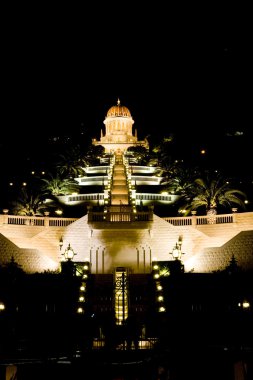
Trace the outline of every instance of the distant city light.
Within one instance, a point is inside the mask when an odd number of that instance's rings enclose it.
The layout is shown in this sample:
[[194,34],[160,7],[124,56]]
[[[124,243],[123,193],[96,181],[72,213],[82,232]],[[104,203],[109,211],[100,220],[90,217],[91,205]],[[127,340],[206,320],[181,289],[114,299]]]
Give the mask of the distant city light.
[[6,308],[5,307],[4,303],[0,302],[0,311],[2,311]]
[[250,308],[250,303],[248,301],[244,301],[241,303],[242,302],[238,303],[238,306],[244,308],[242,309],[246,309]]

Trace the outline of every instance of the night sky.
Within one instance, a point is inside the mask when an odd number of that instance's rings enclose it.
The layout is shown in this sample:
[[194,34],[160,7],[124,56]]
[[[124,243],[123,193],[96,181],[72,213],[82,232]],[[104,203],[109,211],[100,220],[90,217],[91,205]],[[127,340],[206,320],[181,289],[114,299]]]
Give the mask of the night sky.
[[48,137],[84,130],[88,136],[99,138],[107,110],[120,98],[122,104],[129,108],[140,138],[150,135],[161,138],[171,133],[178,133],[183,145],[200,143],[206,139],[216,142],[220,133],[243,131],[248,145],[253,124],[252,108],[253,94],[253,51],[252,26],[249,9],[229,4],[198,7],[172,6],[160,1],[156,4],[139,6],[126,2],[113,3],[109,1],[102,5],[95,2],[89,8],[73,6],[43,8],[42,6],[15,8],[2,11],[3,31],[1,39],[1,111],[0,115],[1,131],[1,149],[6,152],[18,147],[19,152],[11,156],[18,161],[20,153],[26,154],[33,147],[43,146]]

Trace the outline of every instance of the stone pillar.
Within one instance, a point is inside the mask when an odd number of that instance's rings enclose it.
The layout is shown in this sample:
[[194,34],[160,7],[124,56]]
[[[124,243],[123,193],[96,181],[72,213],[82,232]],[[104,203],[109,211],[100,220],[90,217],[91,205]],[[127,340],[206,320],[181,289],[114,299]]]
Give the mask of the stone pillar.
[[3,209],[3,215],[4,213],[3,220],[3,224],[8,224],[8,214],[9,210],[7,209]]
[[49,211],[45,211],[44,213],[45,217],[44,224],[45,227],[49,227],[49,217],[48,219],[49,215]]
[[197,211],[196,210],[192,210],[191,212],[192,218],[192,227],[196,227],[197,223],[197,221],[196,217]]
[[236,223],[237,221],[237,213],[238,209],[236,208],[232,208],[233,218],[233,223]]

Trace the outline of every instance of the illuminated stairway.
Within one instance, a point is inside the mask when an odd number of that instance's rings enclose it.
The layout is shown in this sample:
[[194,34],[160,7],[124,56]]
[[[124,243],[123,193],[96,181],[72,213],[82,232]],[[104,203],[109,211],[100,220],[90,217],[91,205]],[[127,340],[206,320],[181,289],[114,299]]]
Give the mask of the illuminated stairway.
[[125,171],[125,167],[123,163],[123,158],[122,154],[116,154],[115,157],[115,163],[113,169],[112,185],[111,190],[111,205],[128,205],[129,203],[129,197],[127,184],[127,180]]

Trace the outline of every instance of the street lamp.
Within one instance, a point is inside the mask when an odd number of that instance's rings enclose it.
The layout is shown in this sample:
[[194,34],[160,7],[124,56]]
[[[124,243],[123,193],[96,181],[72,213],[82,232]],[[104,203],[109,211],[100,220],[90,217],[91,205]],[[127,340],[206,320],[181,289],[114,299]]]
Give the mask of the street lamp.
[[70,245],[70,243],[69,243],[67,248],[65,250],[63,254],[64,256],[66,261],[72,261],[74,257],[75,254],[76,256],[76,254],[73,249]]
[[180,235],[178,239],[178,240],[170,253],[173,257],[174,260],[174,264],[171,263],[172,265],[171,269],[175,274],[178,273],[184,272],[184,266],[181,261],[182,254],[184,254],[182,251],[182,243],[183,239],[181,235]]
[[172,252],[169,253],[172,254],[172,255],[175,261],[176,260],[181,260],[181,257],[183,253],[182,254],[181,245],[178,241],[174,247],[173,246]]

